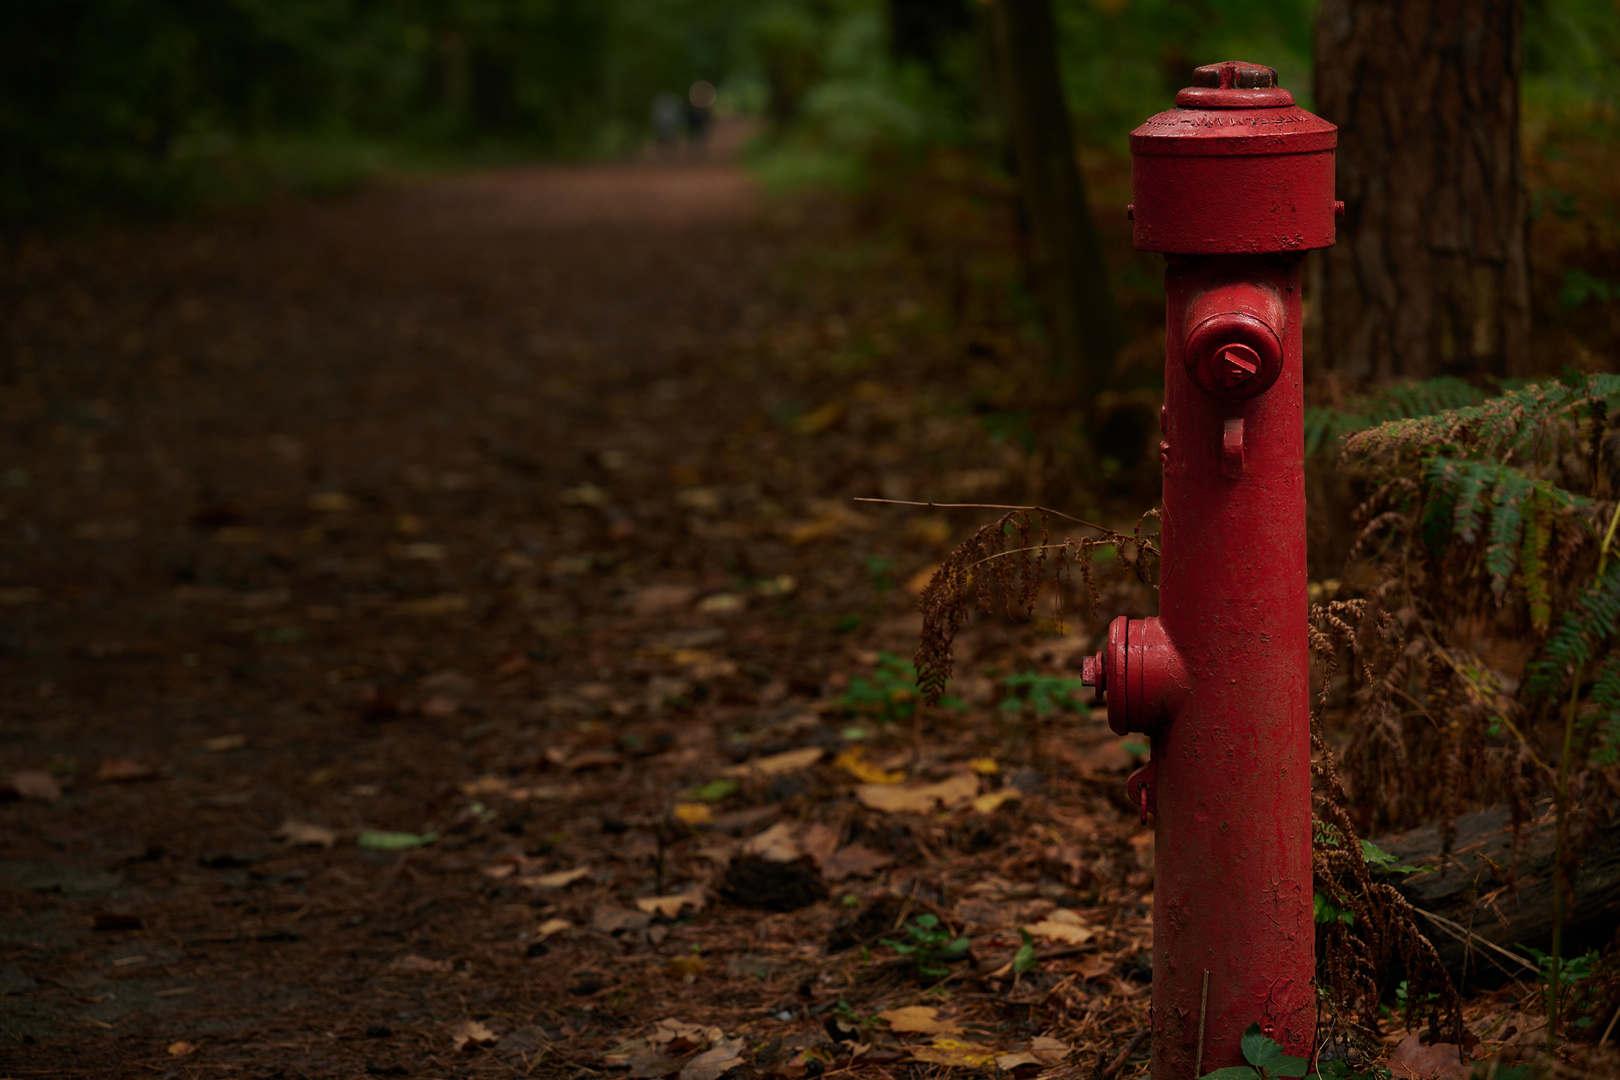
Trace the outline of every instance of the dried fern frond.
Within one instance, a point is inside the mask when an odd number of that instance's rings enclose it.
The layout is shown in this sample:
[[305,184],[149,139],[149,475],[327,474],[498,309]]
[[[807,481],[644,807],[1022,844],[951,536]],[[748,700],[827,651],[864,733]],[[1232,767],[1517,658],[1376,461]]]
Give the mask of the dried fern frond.
[[1041,507],[1011,509],[995,521],[983,526],[947,556],[918,598],[924,621],[915,660],[919,691],[928,704],[937,704],[954,670],[953,642],[975,601],[985,611],[1003,610],[1009,617],[1030,617],[1049,564],[1055,581],[1069,581],[1077,567],[1093,616],[1100,600],[1093,574],[1093,555],[1098,548],[1113,548],[1121,565],[1145,582],[1151,581],[1151,561],[1158,557],[1158,533],[1144,533],[1146,522],[1159,518],[1156,510],[1144,514],[1131,535],[1081,521],[1098,535],[1051,540],[1052,518],[1060,515]]
[[1308,456],[1323,451],[1345,436],[1394,420],[1431,415],[1443,411],[1478,404],[1488,396],[1485,391],[1459,378],[1445,376],[1424,381],[1406,381],[1379,388],[1371,393],[1350,398],[1337,407],[1311,407],[1306,409],[1304,419],[1305,451]]
[[1607,399],[1620,393],[1620,375],[1599,373],[1565,382],[1556,381],[1527,385],[1481,403],[1385,423],[1347,437],[1341,460],[1367,462],[1405,452],[1424,456],[1439,453],[1455,456],[1472,455],[1507,462],[1522,454],[1537,439],[1548,434],[1560,424],[1572,424]]

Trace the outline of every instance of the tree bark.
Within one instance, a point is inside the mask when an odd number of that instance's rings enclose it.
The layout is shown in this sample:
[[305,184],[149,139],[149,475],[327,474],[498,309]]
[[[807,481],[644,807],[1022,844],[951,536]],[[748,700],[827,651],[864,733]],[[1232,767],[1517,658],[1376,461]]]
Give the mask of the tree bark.
[[1057,369],[1088,418],[1097,392],[1106,384],[1118,345],[1118,323],[1106,266],[1075,157],[1070,124],[1058,66],[1055,25],[1050,0],[993,0],[992,27],[996,45],[1004,114],[1011,138],[1020,195],[1031,236],[1031,273],[1048,321]]
[[1317,283],[1321,352],[1327,368],[1353,380],[1476,374],[1517,375],[1527,372],[1530,308],[1527,254],[1528,198],[1519,138],[1521,0],[1321,0],[1316,29],[1316,112],[1339,126],[1337,189],[1346,206],[1336,245],[1322,253]]
[[[1449,849],[1443,849],[1439,826],[1432,825],[1372,840],[1403,863],[1430,871],[1401,878],[1395,886],[1416,908],[1438,915],[1491,943],[1514,952],[1519,944],[1548,951],[1553,928],[1552,877],[1554,854],[1554,820],[1549,802],[1537,805],[1533,818],[1514,833],[1509,807],[1499,806],[1460,816]],[[1594,822],[1569,874],[1573,887],[1565,927],[1566,956],[1608,944],[1620,923],[1620,821],[1604,815],[1605,822]],[[1512,977],[1532,983],[1536,974],[1459,933],[1420,915],[1418,923],[1455,979],[1477,985],[1498,985]]]

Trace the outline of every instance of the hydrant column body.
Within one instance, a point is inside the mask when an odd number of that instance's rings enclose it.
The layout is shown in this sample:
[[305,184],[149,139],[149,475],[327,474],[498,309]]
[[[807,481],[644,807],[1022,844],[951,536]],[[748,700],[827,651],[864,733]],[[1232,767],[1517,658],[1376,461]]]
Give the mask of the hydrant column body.
[[1295,1056],[1311,1054],[1315,1013],[1303,423],[1301,263],[1305,251],[1333,243],[1333,155],[1337,129],[1295,105],[1268,67],[1228,62],[1199,69],[1173,109],[1152,118],[1132,133],[1135,246],[1167,255],[1167,347],[1162,452],[1164,474],[1159,618],[1114,620],[1108,648],[1091,666],[1107,695],[1111,725],[1151,736],[1152,762],[1130,782],[1133,800],[1157,814],[1154,910],[1153,1077],[1182,1080],[1243,1062],[1238,1041],[1253,1022]]

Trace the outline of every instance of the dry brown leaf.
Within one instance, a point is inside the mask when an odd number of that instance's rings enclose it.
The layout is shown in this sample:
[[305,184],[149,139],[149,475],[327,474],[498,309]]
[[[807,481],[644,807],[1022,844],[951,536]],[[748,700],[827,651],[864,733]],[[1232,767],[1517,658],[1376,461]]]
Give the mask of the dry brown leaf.
[[646,912],[607,905],[600,905],[593,913],[590,926],[592,930],[603,933],[612,934],[627,930],[634,931],[645,929],[651,923],[651,916]]
[[744,841],[741,850],[746,854],[758,856],[772,862],[793,862],[804,854],[794,839],[792,826],[784,822],[780,822]]
[[470,606],[470,601],[464,594],[445,592],[433,596],[398,602],[392,609],[394,614],[405,616],[417,616],[426,617],[450,614],[466,611]]
[[999,1054],[995,1059],[995,1068],[1002,1073],[1011,1073],[1020,1066],[1032,1066],[1039,1067],[1045,1064],[1042,1058],[1030,1051],[1019,1051]]
[[124,757],[104,760],[97,771],[96,778],[98,782],[126,782],[147,779],[157,774],[153,768],[130,758]]
[[841,831],[823,823],[817,822],[808,825],[804,828],[798,840],[799,847],[819,865],[823,865],[836,852]]
[[56,779],[47,772],[40,770],[18,770],[7,775],[6,786],[19,797],[52,803],[62,796],[62,789]]
[[536,931],[537,940],[543,940],[555,934],[571,929],[573,925],[567,920],[559,918],[551,918],[540,924]]
[[518,865],[514,862],[503,862],[481,867],[480,872],[485,876],[495,880],[502,880],[513,875],[518,869]]
[[824,876],[829,880],[838,880],[850,877],[872,877],[880,870],[890,865],[893,861],[891,857],[873,850],[858,843],[853,843],[845,846],[821,863]]
[[818,762],[825,752],[819,747],[805,747],[757,759],[724,769],[720,775],[732,777],[742,777],[753,775],[775,776],[803,769]]
[[329,850],[336,844],[339,835],[336,830],[310,822],[288,817],[278,828],[273,835],[291,846],[318,846]]
[[1045,1065],[1055,1065],[1061,1062],[1073,1049],[1071,1045],[1063,1040],[1047,1036],[1038,1036],[1032,1040],[1030,1049]]
[[204,748],[211,752],[226,752],[244,747],[246,743],[245,736],[239,734],[216,736],[204,741]]
[[978,793],[978,779],[972,773],[958,775],[934,784],[906,787],[870,784],[859,785],[856,789],[857,799],[868,808],[890,813],[929,813],[939,809],[950,809],[972,800]]
[[1075,945],[1083,944],[1095,936],[1096,931],[1072,910],[1059,908],[1053,911],[1042,920],[1023,928],[1032,936],[1055,940]]
[[898,1033],[917,1033],[944,1035],[961,1034],[962,1028],[952,1020],[939,1018],[937,1008],[923,1006],[910,1006],[882,1011],[876,1014],[878,1018],[887,1022],[891,1030]]
[[680,1080],[717,1080],[724,1073],[742,1064],[745,1040],[740,1038],[719,1041],[709,1049],[688,1061],[681,1070],[679,1076]]
[[536,888],[551,889],[559,889],[564,888],[588,876],[590,872],[589,866],[580,866],[573,869],[532,876],[525,876],[520,879],[522,883]]
[[179,1057],[188,1056],[196,1052],[197,1048],[195,1044],[184,1040],[171,1043],[167,1048],[167,1053],[173,1057]]
[[392,960],[384,969],[385,973],[398,974],[449,974],[453,969],[453,962],[449,960],[434,960],[415,954],[406,954]]
[[690,907],[697,911],[701,911],[705,902],[705,895],[702,887],[695,887],[684,892],[670,895],[637,898],[635,904],[642,911],[650,914],[659,915],[672,920],[677,918],[683,908]]
[[630,602],[631,610],[638,615],[653,615],[677,610],[686,607],[697,597],[699,591],[697,587],[689,585],[664,584],[645,587],[632,595]]
[[498,1039],[495,1033],[481,1021],[468,1019],[462,1021],[453,1028],[451,1034],[455,1051],[469,1050],[492,1044]]
[[1413,1032],[1400,1042],[1389,1056],[1386,1065],[1392,1075],[1401,1080],[1468,1080],[1473,1070],[1473,1063],[1464,1061],[1458,1045],[1447,1043],[1423,1044],[1419,1032]]
[[650,1041],[663,1047],[668,1053],[679,1054],[717,1044],[724,1040],[724,1031],[717,1026],[692,1024],[673,1017],[667,1017],[656,1022],[649,1037]]

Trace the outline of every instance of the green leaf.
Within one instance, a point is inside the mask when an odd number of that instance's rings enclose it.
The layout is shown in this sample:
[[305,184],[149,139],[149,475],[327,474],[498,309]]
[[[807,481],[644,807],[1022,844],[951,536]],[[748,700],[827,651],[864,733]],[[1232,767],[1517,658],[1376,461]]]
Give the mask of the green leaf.
[[1316,924],[1342,923],[1346,925],[1354,925],[1354,912],[1337,906],[1324,893],[1316,892],[1313,897],[1313,917]]
[[718,802],[726,798],[738,790],[740,785],[736,779],[715,779],[685,793],[693,800],[703,802]]
[[1304,1077],[1309,1070],[1309,1063],[1306,1059],[1298,1057],[1278,1054],[1267,1066],[1267,1071],[1271,1077],[1284,1078],[1297,1078]]
[[1205,1075],[1201,1080],[1260,1080],[1260,1074],[1253,1068],[1246,1066],[1230,1066],[1218,1069]]
[[1032,937],[1027,930],[1020,928],[1019,932],[1021,944],[1014,958],[1012,966],[1015,973],[1022,974],[1035,968],[1038,963]]
[[439,838],[439,833],[418,834],[409,832],[373,830],[361,830],[357,840],[358,846],[363,849],[387,851],[405,850],[434,844]]
[[1251,1024],[1240,1039],[1240,1048],[1245,1058],[1250,1064],[1259,1067],[1263,1062],[1263,1057],[1267,1044],[1277,1046],[1270,1039],[1263,1034],[1257,1022]]

